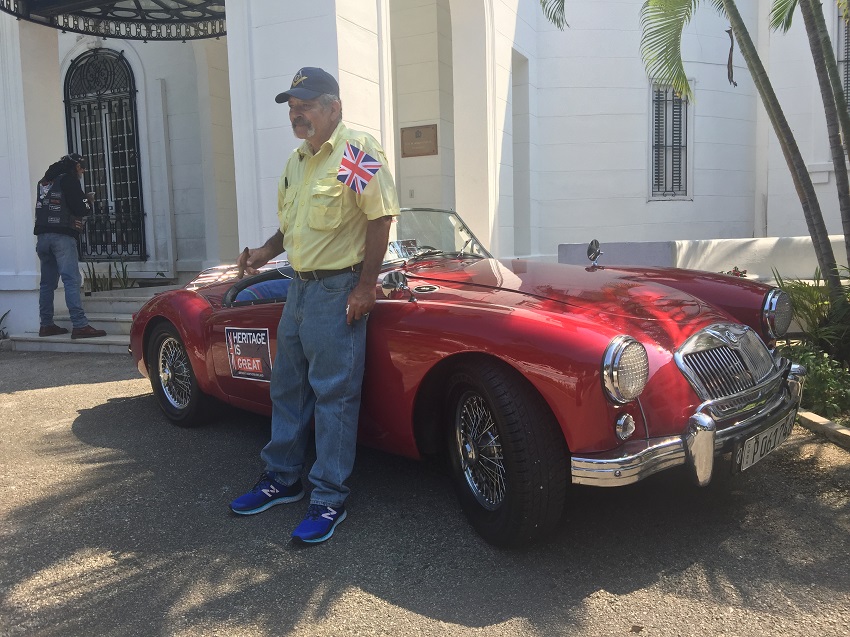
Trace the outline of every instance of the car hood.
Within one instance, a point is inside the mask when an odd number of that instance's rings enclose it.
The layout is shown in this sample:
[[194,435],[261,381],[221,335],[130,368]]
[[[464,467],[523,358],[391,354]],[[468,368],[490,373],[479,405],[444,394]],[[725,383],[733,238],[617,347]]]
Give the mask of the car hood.
[[415,279],[421,277],[435,282],[442,281],[511,291],[562,304],[593,314],[605,314],[629,320],[674,320],[679,323],[727,318],[705,302],[675,287],[676,280],[695,275],[685,271],[662,268],[632,268],[590,267],[537,262],[520,259],[506,260],[485,259],[481,260],[433,261],[407,267],[407,274],[414,279],[411,286],[417,285]]

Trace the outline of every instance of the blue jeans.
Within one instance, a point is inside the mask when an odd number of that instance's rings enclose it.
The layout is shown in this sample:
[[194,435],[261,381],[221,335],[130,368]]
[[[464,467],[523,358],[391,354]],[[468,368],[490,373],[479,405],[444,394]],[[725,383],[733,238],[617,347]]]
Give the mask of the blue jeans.
[[316,460],[310,471],[309,480],[314,486],[310,503],[334,507],[342,506],[350,490],[344,483],[353,470],[365,354],[366,318],[346,324],[346,307],[349,294],[359,282],[359,273],[351,272],[315,281],[292,280],[278,329],[277,352],[273,367],[270,390],[273,405],[271,439],[261,452],[267,471],[276,474],[277,480],[286,485],[294,484],[300,477],[306,458],[311,422],[315,422]]
[[36,251],[41,263],[41,275],[39,299],[40,326],[49,326],[54,324],[54,293],[57,288],[60,275],[63,282],[65,299],[73,327],[78,328],[86,326],[88,322],[82,306],[80,288],[82,280],[80,274],[76,238],[67,235],[56,233],[44,233],[37,236]]

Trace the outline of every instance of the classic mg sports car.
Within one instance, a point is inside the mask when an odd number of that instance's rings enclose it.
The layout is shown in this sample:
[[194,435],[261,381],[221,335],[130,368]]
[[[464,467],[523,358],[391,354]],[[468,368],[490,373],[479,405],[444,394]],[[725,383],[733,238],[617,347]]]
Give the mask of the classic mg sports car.
[[[443,454],[447,460],[465,513],[481,536],[496,545],[515,545],[543,537],[560,523],[570,484],[619,487],[682,464],[698,485],[708,484],[716,465],[738,472],[750,469],[786,439],[795,420],[806,370],[779,356],[774,347],[792,322],[789,298],[777,288],[722,274],[655,267],[614,267],[598,264],[599,246],[591,242],[587,267],[514,259],[494,260],[455,212],[406,208],[393,224],[382,272],[376,283],[377,302],[368,319],[367,354],[359,433],[360,443],[414,458]],[[291,279],[297,276],[287,262],[279,260],[252,277],[239,279],[234,265],[204,271],[186,287],[156,295],[134,316],[130,350],[166,416],[181,427],[203,424],[211,397],[259,414],[270,414],[269,381],[276,348],[276,329]]]

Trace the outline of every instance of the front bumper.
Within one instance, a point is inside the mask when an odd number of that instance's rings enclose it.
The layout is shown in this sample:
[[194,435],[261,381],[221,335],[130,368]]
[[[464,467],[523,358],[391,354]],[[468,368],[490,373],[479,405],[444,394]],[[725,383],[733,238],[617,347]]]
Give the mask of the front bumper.
[[739,421],[721,428],[711,416],[710,402],[702,404],[689,419],[687,430],[682,435],[631,441],[612,451],[580,457],[571,457],[572,483],[596,486],[622,486],[637,482],[651,475],[676,466],[688,465],[697,483],[702,487],[710,482],[715,457],[739,447],[745,440],[766,430],[784,420],[795,418],[802,394],[806,372],[804,367],[788,362],[781,389],[754,413]]

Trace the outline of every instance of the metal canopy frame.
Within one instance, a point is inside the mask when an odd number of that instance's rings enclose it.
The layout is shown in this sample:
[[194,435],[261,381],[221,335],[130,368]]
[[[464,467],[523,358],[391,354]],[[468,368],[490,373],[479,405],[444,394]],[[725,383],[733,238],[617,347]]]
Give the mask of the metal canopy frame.
[[0,0],[0,10],[22,19],[61,30],[108,38],[149,41],[182,41],[226,36],[225,0],[122,0],[109,2],[102,0]]

